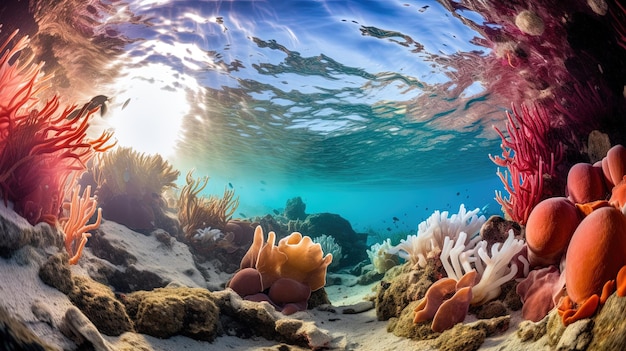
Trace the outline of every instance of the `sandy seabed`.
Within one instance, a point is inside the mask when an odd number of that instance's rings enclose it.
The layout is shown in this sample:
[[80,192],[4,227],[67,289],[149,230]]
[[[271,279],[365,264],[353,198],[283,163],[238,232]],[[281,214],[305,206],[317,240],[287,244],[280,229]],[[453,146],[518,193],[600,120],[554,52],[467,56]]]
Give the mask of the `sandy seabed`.
[[[343,285],[332,285],[324,288],[332,305],[295,313],[288,317],[308,322],[312,322],[333,340],[322,349],[339,350],[435,350],[432,342],[398,337],[387,331],[387,321],[378,321],[371,301],[375,293],[377,282],[365,286],[356,284],[356,277],[349,275],[330,275],[335,281],[339,277]],[[5,258],[0,258],[0,304],[11,315],[22,322],[46,343],[60,349],[72,349],[76,347],[58,331],[64,316],[73,305],[65,294],[43,282],[39,277],[39,269],[48,257],[60,251],[58,247],[37,247],[26,245]],[[117,235],[120,242],[127,247],[135,249],[132,253],[138,259],[137,266],[142,264],[174,281],[186,282],[194,287],[222,286],[232,275],[222,273],[209,262],[204,264],[203,269],[210,276],[204,275],[205,282],[189,278],[190,255],[185,245],[177,242],[180,247],[169,248],[171,254],[164,254],[150,244],[154,237],[137,233],[113,222],[103,221],[102,227],[109,235]],[[305,350],[298,346],[289,345],[259,337],[242,338],[224,333],[211,342],[199,341],[183,336],[178,336],[162,339],[142,334],[127,332],[117,336],[100,335],[104,342],[104,348],[93,347],[97,350],[116,350],[118,345],[136,344],[147,350],[261,350]],[[509,329],[504,332],[488,339],[482,344],[481,349],[488,350],[511,349],[502,343],[507,339],[516,339],[513,334],[521,320],[520,312],[515,312],[511,317]],[[95,270],[93,262],[102,261],[87,247],[78,265],[70,266],[72,276],[87,276]],[[345,310],[360,305],[370,300],[370,308],[365,308],[363,312],[346,314]],[[532,343],[524,345],[515,349],[533,349]],[[470,323],[476,319],[470,314],[465,322]]]

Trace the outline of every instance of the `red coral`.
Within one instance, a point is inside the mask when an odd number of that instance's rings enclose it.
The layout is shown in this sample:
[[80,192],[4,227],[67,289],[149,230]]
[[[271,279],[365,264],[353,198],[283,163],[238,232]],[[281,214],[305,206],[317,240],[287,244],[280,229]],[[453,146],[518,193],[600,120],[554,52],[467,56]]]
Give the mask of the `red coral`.
[[[94,140],[88,140],[87,135],[90,116],[94,111],[87,111],[85,106],[83,113],[87,117],[70,119],[68,117],[75,105],[61,110],[57,95],[42,105],[36,96],[44,87],[40,72],[41,65],[33,65],[30,58],[23,60],[15,56],[29,44],[27,38],[22,38],[12,49],[5,52],[0,58],[0,189],[6,205],[9,201],[14,202],[14,210],[33,224],[43,221],[55,223],[60,213],[66,180],[73,171],[84,171],[86,162],[97,152],[106,150],[113,145],[106,146],[112,135],[106,132]],[[2,50],[6,48],[17,32],[14,32],[2,46]]]
[[549,133],[550,129],[549,120],[546,110],[542,106],[535,104],[532,109],[522,105],[520,114],[514,106],[513,113],[507,113],[508,120],[507,125],[508,138],[498,129],[494,128],[501,138],[502,156],[489,156],[496,165],[508,168],[508,173],[497,172],[509,194],[509,198],[505,198],[498,192],[495,199],[502,205],[507,215],[515,221],[525,224],[533,207],[541,201],[543,195],[544,177],[555,178],[555,165],[559,163],[563,156],[563,146],[560,142],[550,143]]

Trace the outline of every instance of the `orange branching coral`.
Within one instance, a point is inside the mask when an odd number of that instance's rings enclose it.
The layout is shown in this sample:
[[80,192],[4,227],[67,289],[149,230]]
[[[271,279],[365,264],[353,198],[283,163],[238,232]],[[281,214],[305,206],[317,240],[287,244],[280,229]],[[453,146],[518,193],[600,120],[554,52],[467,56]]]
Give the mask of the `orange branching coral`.
[[[63,217],[58,220],[65,234],[65,246],[67,251],[71,257],[69,261],[70,264],[76,264],[81,256],[83,249],[91,235],[87,232],[98,228],[101,222],[102,216],[101,209],[97,207],[97,203],[95,199],[90,196],[91,191],[91,187],[87,186],[81,198],[79,195],[80,191],[80,185],[77,185],[73,188],[71,202],[67,202],[63,204],[63,208],[70,213],[67,217]],[[86,224],[96,211],[98,210],[97,218],[95,223],[88,225]]]
[[[94,111],[88,111],[87,106],[83,107],[83,118],[68,118],[75,105],[61,110],[58,95],[43,104],[36,95],[46,88],[43,84],[47,78],[42,76],[40,71],[42,64],[36,65],[32,63],[32,57],[17,57],[18,53],[27,47],[29,40],[25,37],[0,56],[0,189],[5,203],[13,202],[15,211],[33,224],[44,221],[54,224],[60,213],[66,178],[74,171],[84,171],[86,162],[96,153],[104,151],[113,146],[109,144],[112,134],[106,132],[93,141],[86,137],[90,118]],[[18,32],[14,32],[5,43],[1,45],[0,50],[5,50]]]
[[205,188],[208,182],[208,177],[204,177],[199,179],[193,179],[193,170],[187,174],[186,180],[186,184],[181,190],[179,198],[179,208],[178,217],[184,232],[186,238],[190,239],[200,230],[210,227],[224,231],[227,223],[231,218],[239,204],[239,198],[234,198],[234,190],[225,189],[222,199],[212,195],[208,198],[198,196],[201,191]]

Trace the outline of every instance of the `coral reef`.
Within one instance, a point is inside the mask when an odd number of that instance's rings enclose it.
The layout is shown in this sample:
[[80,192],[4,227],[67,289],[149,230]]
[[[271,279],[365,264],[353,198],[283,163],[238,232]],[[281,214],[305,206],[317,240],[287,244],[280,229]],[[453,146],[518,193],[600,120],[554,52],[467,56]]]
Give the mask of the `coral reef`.
[[[446,236],[440,256],[442,264],[449,278],[461,281],[462,277],[475,270],[478,275],[476,284],[472,285],[472,295],[471,304],[476,305],[484,304],[500,295],[502,285],[516,277],[519,270],[516,260],[523,260],[522,251],[524,247],[524,241],[515,239],[513,230],[509,230],[507,239],[502,243],[494,243],[490,248],[491,256],[487,250],[487,242],[483,240],[465,245],[466,235],[463,231],[455,241]],[[528,273],[527,263],[524,269],[524,276]]]
[[528,259],[532,267],[541,266],[545,266],[559,263],[576,228],[582,219],[575,205],[567,199],[563,197],[553,197],[540,202],[533,210],[530,215],[526,227],[526,239],[528,247]]
[[151,230],[155,228],[156,222],[155,212],[160,212],[166,205],[162,197],[164,191],[175,186],[174,182],[180,173],[159,155],[147,155],[126,147],[121,147],[97,157],[92,168],[93,177],[97,185],[96,194],[105,218],[112,220],[125,225],[134,230]]
[[193,179],[193,173],[191,170],[186,177],[186,183],[181,190],[179,197],[179,206],[178,215],[184,234],[184,240],[193,243],[193,238],[199,230],[209,227],[224,231],[225,227],[235,211],[239,203],[239,199],[234,197],[234,191],[225,189],[223,197],[219,198],[215,196],[205,197],[199,196],[200,192],[206,187],[209,178]]
[[415,309],[414,323],[418,323],[424,321],[432,319],[431,329],[436,332],[442,332],[453,327],[464,320],[469,309],[470,303],[472,299],[472,288],[475,284],[477,275],[476,271],[472,270],[459,279],[458,281],[452,278],[442,278],[433,283],[426,293],[424,298]]
[[[62,108],[58,96],[54,96],[44,103],[37,98],[45,88],[46,77],[41,74],[42,64],[33,64],[31,55],[21,55],[28,47],[28,37],[21,37],[13,47],[3,53],[0,59],[0,93],[0,126],[2,130],[0,134],[0,189],[5,205],[11,200],[16,212],[33,224],[45,221],[51,224],[55,224],[60,214],[67,180],[73,172],[83,172],[86,168],[86,164],[96,153],[104,151],[113,146],[109,144],[112,134],[105,132],[95,139],[88,139],[87,134],[90,118],[94,111],[89,111],[85,105],[81,112],[81,118],[68,118],[75,106]],[[16,30],[0,47],[2,51],[9,46],[9,42],[18,35]]]
[[348,266],[357,264],[367,258],[366,252],[367,246],[366,244],[367,236],[355,232],[348,220],[338,214],[324,212],[320,213],[309,214],[304,221],[299,224],[298,232],[307,233],[311,238],[315,238],[325,234],[333,237],[337,243],[342,247],[342,253],[341,266]]

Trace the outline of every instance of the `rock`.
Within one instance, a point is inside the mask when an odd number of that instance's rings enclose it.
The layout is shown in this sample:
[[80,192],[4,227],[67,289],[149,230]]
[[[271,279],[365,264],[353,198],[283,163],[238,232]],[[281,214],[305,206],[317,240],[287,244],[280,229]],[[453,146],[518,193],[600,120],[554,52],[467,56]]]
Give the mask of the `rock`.
[[[591,331],[593,326],[593,321],[590,319],[582,319],[568,325],[561,337],[556,348],[557,351],[580,351],[587,350],[587,347],[591,341],[592,337]],[[623,347],[624,343],[619,345]]]
[[282,314],[276,310],[273,306],[266,302],[256,302],[244,300],[236,293],[231,289],[215,292],[216,303],[221,313],[221,321],[223,330],[230,335],[242,338],[249,338],[253,336],[261,336],[267,339],[272,340],[276,338],[275,324],[276,320],[280,318]]
[[498,300],[494,300],[483,305],[479,307],[475,313],[477,318],[482,319],[487,319],[504,316],[509,313],[507,308],[502,301]]
[[310,309],[316,308],[317,306],[329,304],[331,303],[329,299],[326,291],[323,287],[319,289],[312,292],[307,303],[307,308]]
[[53,246],[59,249],[64,249],[64,238],[62,233],[54,228],[45,223],[39,223],[33,226],[24,218],[19,215],[10,208],[6,207],[4,203],[0,203],[0,257],[8,258],[17,250],[27,245],[42,248]]
[[524,321],[519,324],[518,329],[516,333],[519,339],[523,342],[534,342],[540,339],[545,336],[547,331],[547,327],[548,317],[546,316],[541,320],[537,322],[528,321]]
[[302,234],[315,238],[325,234],[334,238],[337,244],[341,246],[343,255],[342,262],[342,266],[349,266],[354,265],[368,258],[366,251],[369,248],[366,243],[367,235],[362,234],[358,234],[354,231],[349,222],[338,214],[326,213],[317,213],[309,215],[301,225],[301,230]]
[[399,337],[405,337],[420,340],[436,339],[440,334],[431,330],[431,321],[425,321],[418,323],[413,323],[416,308],[419,304],[419,300],[410,303],[404,308],[399,316],[390,319],[387,327],[387,331],[390,332]]
[[[135,232],[120,224],[110,221],[104,221],[90,240],[88,246],[94,255],[111,263],[105,270],[97,268],[92,271],[105,275],[106,282],[122,293],[164,287],[171,282],[176,281],[186,286],[193,287],[206,287],[206,282],[200,271],[196,268],[193,257],[188,246],[176,240],[164,241],[162,230],[157,230],[148,235]],[[90,272],[95,280],[103,277],[96,277]]]
[[361,302],[347,306],[342,306],[341,309],[341,313],[344,314],[356,314],[365,312],[370,310],[374,308],[375,306],[373,302],[371,301],[363,301]]
[[518,223],[493,214],[485,223],[484,223],[480,230],[480,236],[488,242],[488,247],[490,248],[492,244],[497,242],[501,243],[507,240],[509,230],[513,228],[515,238],[520,239],[523,234],[522,228]]
[[107,335],[116,336],[124,332],[133,330],[132,322],[126,312],[124,305],[117,300],[113,292],[106,286],[85,277],[73,277],[73,287],[68,296],[71,302],[82,311],[85,315],[97,328],[101,332]]
[[485,330],[478,328],[474,328],[468,325],[458,324],[454,328],[444,331],[437,340],[436,345],[440,351],[471,351],[478,350],[485,340],[487,335]]
[[63,318],[62,324],[60,327],[65,335],[75,340],[76,344],[82,346],[87,342],[92,346],[95,351],[114,351],[103,338],[94,324],[76,307],[70,307],[66,312]]
[[307,346],[312,350],[328,349],[331,345],[333,338],[326,332],[320,329],[312,321],[306,322],[295,319],[283,318],[276,321],[276,331],[279,336],[278,339],[287,343],[296,345]]
[[393,317],[397,317],[410,302],[423,298],[426,292],[434,280],[434,260],[429,259],[429,263],[422,269],[412,270],[410,263],[395,267],[389,270],[378,286],[375,302],[376,306],[376,315],[379,320],[387,320]]
[[46,262],[40,267],[39,274],[40,279],[45,283],[57,289],[65,294],[69,294],[73,285],[71,274],[69,267],[69,257],[67,253],[63,252],[50,256]]
[[22,322],[13,317],[0,305],[0,350],[48,351],[59,350],[47,344],[37,336]]
[[221,311],[221,317],[222,329],[230,335],[235,335],[241,338],[249,338],[253,336],[261,336],[270,340],[274,340],[308,348],[315,350],[328,348],[333,349],[338,347],[345,342],[345,337],[334,338],[326,331],[319,328],[312,322],[305,322],[297,319],[285,317],[267,302],[256,302],[244,300],[231,289],[227,289],[213,294],[216,299],[216,303]]
[[130,317],[133,321],[138,332],[161,338],[167,338],[177,335],[183,335],[197,340],[212,341],[217,335],[219,327],[219,310],[210,291],[200,288],[175,287],[177,288],[161,288],[150,291],[138,291],[127,295],[124,302]]
[[303,220],[308,216],[305,214],[306,204],[302,200],[302,198],[298,196],[291,199],[287,200],[285,207],[285,209],[283,213],[286,218],[290,220]]
[[555,348],[559,341],[565,330],[565,326],[563,325],[562,320],[558,313],[556,309],[554,309],[547,315],[547,326],[546,324],[547,332],[546,332],[548,339],[548,344],[553,348]]
[[606,155],[608,151],[612,146],[608,135],[597,130],[592,130],[589,135],[587,142],[587,153],[589,157],[589,162],[592,164],[602,160]]
[[511,319],[509,315],[488,319],[478,320],[478,321],[466,324],[465,326],[476,329],[484,330],[487,337],[488,337],[502,333],[508,330],[510,325]]
[[592,332],[593,338],[589,346],[588,350],[592,351],[599,350],[617,350],[626,345],[626,320],[624,317],[624,312],[626,309],[626,298],[614,294],[609,297],[604,305],[601,309],[596,317]]
[[45,323],[49,326],[54,327],[54,320],[52,312],[49,305],[45,302],[41,300],[35,300],[31,305],[31,311],[38,321]]

